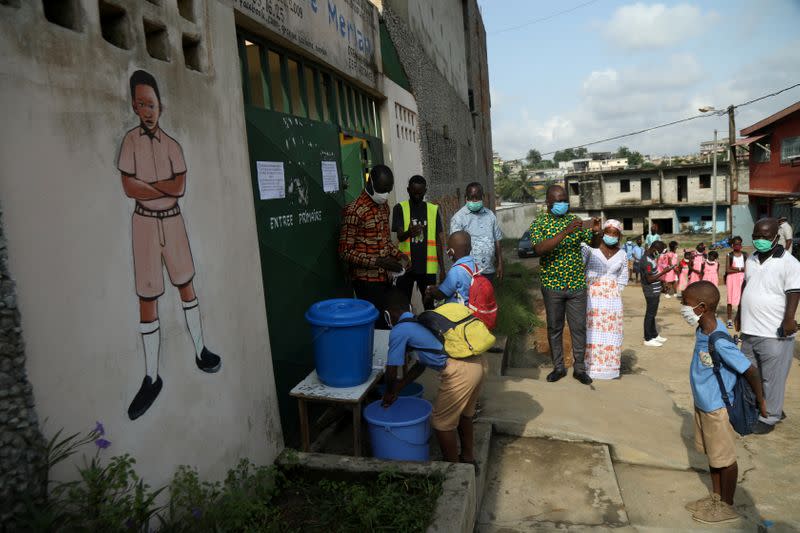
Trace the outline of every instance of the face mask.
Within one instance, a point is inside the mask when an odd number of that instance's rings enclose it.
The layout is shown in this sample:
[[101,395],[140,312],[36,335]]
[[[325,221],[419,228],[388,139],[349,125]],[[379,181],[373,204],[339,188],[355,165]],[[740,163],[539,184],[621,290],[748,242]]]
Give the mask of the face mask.
[[[389,193],[378,193],[374,191],[374,186],[370,181],[365,189],[366,192],[370,197],[376,204],[384,204],[388,201]],[[372,192],[369,190],[372,189]]]
[[701,302],[701,303],[694,307],[687,305],[682,305],[681,307],[680,314],[689,325],[694,327],[698,325],[700,319],[699,315],[695,314],[694,310],[705,302]]
[[742,245],[740,244],[736,244],[733,246],[733,250],[736,251],[741,251],[742,249]]
[[454,260],[455,251],[451,248],[449,248],[446,252],[446,253],[451,260]]
[[609,246],[616,246],[619,240],[617,237],[615,237],[608,235],[604,235],[603,238],[604,243]]
[[384,315],[385,321],[388,327],[391,329],[393,328],[391,320],[391,316],[389,312],[388,311],[384,311]]
[[699,248],[697,250],[698,253],[703,254],[705,252],[705,248],[703,247]]
[[467,201],[466,205],[467,205],[468,210],[474,213],[480,211],[483,207],[483,201]]
[[555,202],[551,209],[552,214],[558,216],[562,216],[568,212],[569,208],[569,202]]
[[759,252],[764,253],[769,252],[775,245],[776,238],[771,241],[766,239],[754,239],[753,242],[754,246]]

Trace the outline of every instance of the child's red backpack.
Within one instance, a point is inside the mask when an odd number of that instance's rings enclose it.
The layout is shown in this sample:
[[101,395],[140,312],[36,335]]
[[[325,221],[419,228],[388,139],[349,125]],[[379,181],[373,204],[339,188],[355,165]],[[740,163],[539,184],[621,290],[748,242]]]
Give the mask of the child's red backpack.
[[462,263],[457,266],[463,267],[470,274],[471,278],[468,307],[472,310],[473,314],[483,322],[489,330],[493,330],[496,326],[498,309],[492,284],[485,276],[481,275],[480,271],[474,272],[465,264]]

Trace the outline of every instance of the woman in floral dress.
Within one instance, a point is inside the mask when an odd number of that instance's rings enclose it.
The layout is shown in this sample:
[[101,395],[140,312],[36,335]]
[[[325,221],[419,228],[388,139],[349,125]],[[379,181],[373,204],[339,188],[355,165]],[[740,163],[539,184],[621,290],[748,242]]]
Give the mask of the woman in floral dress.
[[587,373],[594,379],[614,379],[619,377],[620,371],[621,349],[623,338],[623,307],[621,294],[628,281],[627,257],[625,251],[618,246],[623,226],[618,220],[610,219],[603,225],[603,238],[598,248],[592,248],[587,245],[582,245],[582,253],[586,266],[587,290],[587,342],[585,358]]

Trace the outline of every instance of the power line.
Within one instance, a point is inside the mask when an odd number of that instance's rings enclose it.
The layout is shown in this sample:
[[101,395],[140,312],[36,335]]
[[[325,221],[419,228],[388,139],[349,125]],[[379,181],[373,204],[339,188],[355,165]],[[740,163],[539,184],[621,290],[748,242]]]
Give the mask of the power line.
[[561,11],[541,18],[535,19],[525,23],[515,26],[506,28],[489,33],[492,35],[513,31],[519,29],[538,23],[549,20],[558,16],[569,13],[596,2],[598,0],[590,0],[566,10]]
[[[716,110],[710,113],[705,113],[689,117],[627,133],[617,135],[603,139],[544,153],[541,153],[542,156],[551,155],[559,151],[586,147],[602,143],[620,139],[637,135],[658,129],[698,119],[724,115],[727,111],[724,109]],[[790,86],[768,94],[747,101],[743,103],[732,106],[734,109],[746,106],[768,98],[773,97],[795,88],[800,87],[800,82]],[[524,156],[517,159],[524,159]]]

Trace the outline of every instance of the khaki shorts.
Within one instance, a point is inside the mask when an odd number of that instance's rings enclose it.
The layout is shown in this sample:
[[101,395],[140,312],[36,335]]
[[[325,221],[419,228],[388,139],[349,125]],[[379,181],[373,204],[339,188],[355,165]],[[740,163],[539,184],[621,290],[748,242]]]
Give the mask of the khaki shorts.
[[725,468],[735,463],[737,459],[735,445],[736,437],[735,432],[729,420],[727,409],[723,408],[707,413],[695,408],[695,446],[698,451],[708,456],[709,465],[714,468]]
[[134,213],[132,217],[132,228],[134,271],[137,296],[150,299],[160,297],[164,292],[164,285],[162,261],[174,286],[181,286],[191,281],[195,273],[189,242],[182,215],[178,214],[164,218],[149,217]]
[[440,373],[440,383],[437,397],[434,403],[432,417],[432,425],[434,429],[441,431],[449,431],[457,428],[461,416],[472,417],[475,413],[475,408],[480,392],[480,388],[485,374],[483,357],[477,356],[466,359],[460,359],[448,358],[446,366]]

